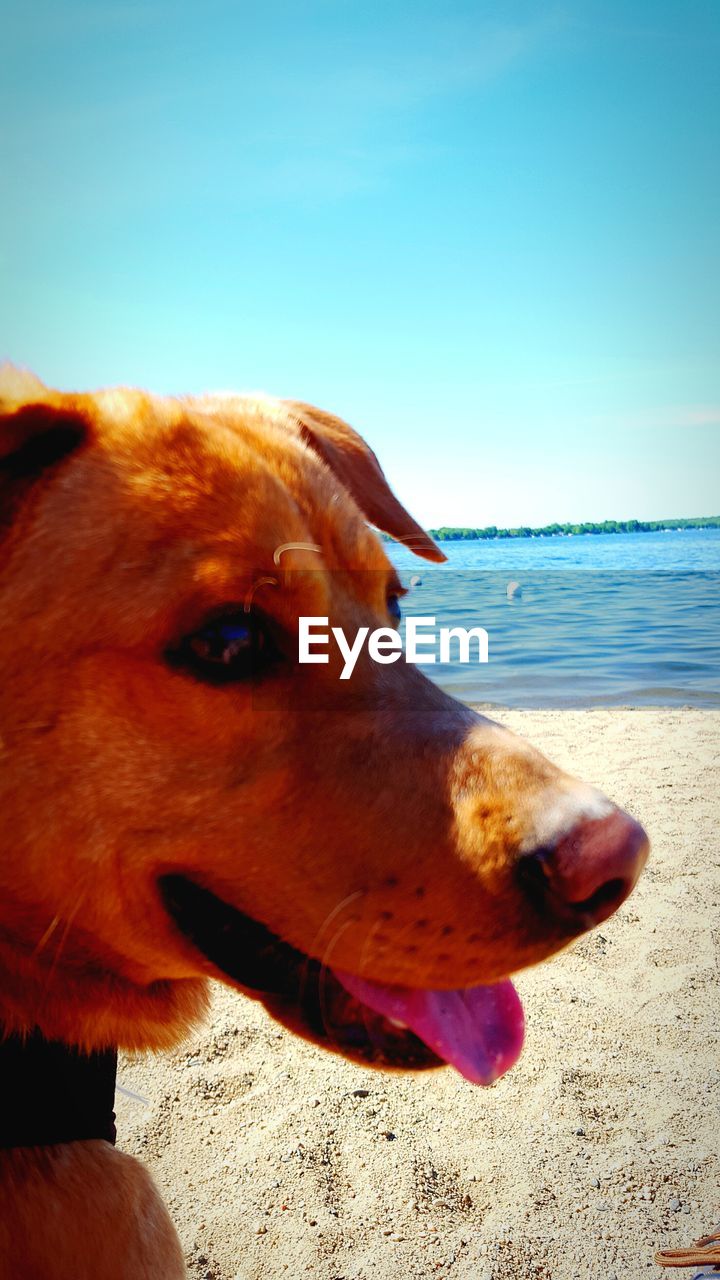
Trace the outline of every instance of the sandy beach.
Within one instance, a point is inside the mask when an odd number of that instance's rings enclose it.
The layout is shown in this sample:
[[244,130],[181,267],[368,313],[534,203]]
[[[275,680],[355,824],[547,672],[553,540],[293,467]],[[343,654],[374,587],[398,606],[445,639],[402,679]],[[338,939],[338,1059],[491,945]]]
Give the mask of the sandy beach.
[[120,1061],[119,1083],[146,1101],[117,1096],[119,1146],[147,1162],[164,1193],[186,1249],[189,1274],[207,1280],[261,1280],[309,1275],[321,1280],[574,1280],[632,1280],[665,1274],[652,1263],[655,1248],[682,1245],[720,1225],[720,999],[720,711],[680,708],[492,712],[566,768],[597,785],[642,821],[652,840],[651,862],[635,894],[612,919],[560,957],[516,979],[527,1014],[527,1042],[519,1064],[490,1090],[473,1087],[449,1069],[413,1076],[371,1073],[297,1040],[274,1024],[259,1006],[218,986],[210,1022],[177,1050],[162,1056]]

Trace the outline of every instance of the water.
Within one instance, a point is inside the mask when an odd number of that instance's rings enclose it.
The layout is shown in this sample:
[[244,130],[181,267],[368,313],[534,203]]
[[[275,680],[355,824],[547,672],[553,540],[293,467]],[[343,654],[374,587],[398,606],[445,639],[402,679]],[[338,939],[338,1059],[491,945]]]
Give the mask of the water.
[[[434,567],[394,544],[388,548],[406,586],[414,574],[423,580],[403,601],[404,614],[435,616],[437,626],[483,626],[489,634],[489,663],[438,663],[425,669],[443,687],[464,700],[519,707],[552,707],[602,705],[673,705],[720,706],[720,529],[673,532],[442,543],[449,563]],[[520,583],[522,594],[508,600],[507,587],[511,580]]]

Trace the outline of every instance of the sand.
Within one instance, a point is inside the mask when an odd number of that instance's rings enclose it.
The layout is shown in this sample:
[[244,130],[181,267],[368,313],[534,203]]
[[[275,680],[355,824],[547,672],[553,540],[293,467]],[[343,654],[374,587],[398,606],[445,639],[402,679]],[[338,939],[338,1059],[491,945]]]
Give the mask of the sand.
[[565,954],[518,978],[529,1027],[520,1063],[490,1090],[473,1087],[449,1069],[413,1077],[369,1072],[297,1040],[274,1024],[259,1006],[218,986],[210,1024],[169,1055],[120,1062],[120,1082],[148,1101],[118,1097],[119,1145],[148,1163],[166,1197],[186,1250],[190,1276],[210,1280],[264,1280],[311,1275],[321,1280],[531,1280],[608,1280],[690,1273],[661,1271],[652,1263],[655,1248],[680,1246],[720,1225],[720,1005],[717,982],[720,953],[720,711],[646,708],[493,713],[575,773],[598,785],[643,821],[653,841],[652,859],[637,891],[615,916]]

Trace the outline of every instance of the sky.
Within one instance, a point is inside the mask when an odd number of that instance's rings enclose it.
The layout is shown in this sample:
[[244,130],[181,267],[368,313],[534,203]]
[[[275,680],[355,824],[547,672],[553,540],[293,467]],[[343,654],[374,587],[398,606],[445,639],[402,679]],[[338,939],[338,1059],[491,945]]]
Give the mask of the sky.
[[477,526],[720,514],[720,6],[716,0],[569,0],[555,4],[499,0],[192,0],[10,0],[1,48],[0,355],[32,368],[50,385],[76,390],[121,383],[178,393],[218,389],[257,389],[314,402],[347,418],[371,442],[399,496],[423,523]]

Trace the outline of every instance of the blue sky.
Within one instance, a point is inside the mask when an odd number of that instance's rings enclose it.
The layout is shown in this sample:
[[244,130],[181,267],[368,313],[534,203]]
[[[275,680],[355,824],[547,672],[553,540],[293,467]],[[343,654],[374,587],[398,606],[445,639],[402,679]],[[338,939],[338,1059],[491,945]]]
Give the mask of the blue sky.
[[720,513],[720,11],[717,0],[574,0],[558,4],[445,0],[304,0],[252,2],[163,0],[16,0],[3,20],[0,239],[0,351],[58,386],[84,388],[124,381],[162,391],[257,388],[314,401],[350,419],[374,445],[399,494],[426,524],[499,524]]

